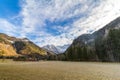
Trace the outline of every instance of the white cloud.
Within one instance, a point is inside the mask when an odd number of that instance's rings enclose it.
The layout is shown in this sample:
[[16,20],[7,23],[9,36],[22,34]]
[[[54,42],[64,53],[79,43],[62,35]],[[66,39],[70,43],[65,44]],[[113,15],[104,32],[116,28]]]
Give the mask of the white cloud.
[[46,25],[45,22],[46,20],[50,20],[52,22],[57,21],[61,20],[59,21],[64,21],[64,20],[75,16],[85,12],[88,7],[90,4],[92,0],[89,1],[85,0],[25,0],[25,4],[24,2],[22,6],[22,10],[21,15],[22,13],[24,20],[23,18],[23,22],[24,28],[23,29],[29,32],[33,30],[35,30],[33,29],[37,26],[41,27],[45,25]]
[[[0,25],[1,23],[0,30],[0,31],[5,32],[8,34],[13,35],[17,34],[21,35],[18,37],[27,37],[38,44],[38,45],[43,46],[48,44],[52,44],[57,46],[62,45],[68,44],[72,43],[73,39],[79,36],[84,33],[88,33],[90,31],[95,31],[101,28],[111,21],[120,16],[120,1],[118,0],[23,0],[21,3],[21,7],[22,9],[19,15],[21,18],[22,16],[22,21],[21,26],[17,27],[13,24],[4,19],[0,19]],[[65,21],[65,25],[63,25],[64,23]],[[47,22],[48,20],[48,24]]]
[[81,19],[79,20],[74,22],[73,26],[76,27],[73,31],[77,30],[75,29],[80,29],[77,27],[82,27],[85,31],[77,35],[76,36],[80,35],[80,34],[85,33],[90,30],[96,31],[97,30],[98,30],[107,24],[111,21],[120,16],[120,1],[118,0],[113,1],[115,0],[106,0],[102,1],[102,2],[99,6],[94,8],[86,19],[82,20]]
[[[54,23],[55,22],[63,22],[68,19],[68,20],[75,17],[79,17],[83,15],[83,14],[87,14],[90,4],[91,6],[90,8],[94,7],[97,3],[93,3],[92,5],[93,0],[61,0],[25,0],[25,1],[22,5],[22,10],[21,14],[23,17],[23,26],[22,31],[25,33],[21,35],[26,35],[28,33],[33,33],[31,34],[39,33],[35,35],[40,35],[42,36],[35,38],[37,39],[33,41],[36,42],[40,42],[41,45],[51,44],[58,45],[62,45],[71,43],[74,37],[73,34],[71,37],[71,33],[69,36],[69,31],[73,27],[69,26],[73,24],[71,22],[70,25],[67,25],[63,26],[59,25],[47,26],[46,21],[46,20]],[[61,34],[57,35],[53,35],[50,33],[49,33],[46,31],[48,27],[55,30]],[[41,33],[42,31],[42,34],[38,34]],[[40,30],[37,30],[38,29]],[[47,36],[48,35],[50,36]]]
[[16,35],[16,30],[17,30],[16,26],[11,23],[8,21],[4,19],[1,19],[0,17],[0,32],[8,34],[12,36],[16,36],[15,33]]
[[[37,38],[33,41],[37,42],[38,45],[46,45],[50,44],[57,45],[63,45],[67,43],[71,43],[71,40],[64,37],[61,38],[61,36],[44,36],[46,37],[42,37],[44,39],[41,39],[41,37]],[[54,41],[54,42],[53,43],[53,41]]]

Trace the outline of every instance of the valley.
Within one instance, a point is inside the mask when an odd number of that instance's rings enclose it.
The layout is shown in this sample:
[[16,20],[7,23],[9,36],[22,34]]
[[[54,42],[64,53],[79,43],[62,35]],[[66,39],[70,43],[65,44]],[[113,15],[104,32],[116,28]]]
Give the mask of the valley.
[[120,80],[120,0],[0,0],[0,80]]

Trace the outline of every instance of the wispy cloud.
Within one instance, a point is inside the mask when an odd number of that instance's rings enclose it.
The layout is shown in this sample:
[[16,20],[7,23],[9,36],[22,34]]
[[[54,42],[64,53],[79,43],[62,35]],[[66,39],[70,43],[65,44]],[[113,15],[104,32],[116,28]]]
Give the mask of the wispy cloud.
[[5,19],[1,19],[0,17],[0,31],[1,33],[5,33],[10,35],[12,36],[14,36],[12,35],[17,36],[16,30],[17,32],[17,27]]
[[[21,10],[17,19],[22,18],[19,20],[21,20],[20,24],[19,29],[13,24],[7,21],[1,20],[0,21],[1,24],[5,24],[6,28],[10,28],[8,31],[1,27],[0,26],[0,30],[3,30],[3,32],[9,32],[9,34],[15,34],[15,33],[19,34],[19,37],[28,37],[28,38],[36,43],[41,46],[49,44],[52,44],[57,46],[62,45],[68,44],[72,43],[73,39],[81,35],[81,34],[94,32],[95,31],[101,28],[111,21],[120,16],[120,1],[118,0],[76,0],[22,0],[20,6],[21,6]],[[11,27],[6,27],[9,26]]]
[[[41,45],[51,44],[58,45],[62,45],[71,43],[75,36],[74,35],[76,34],[70,34],[71,32],[74,28],[73,23],[82,18],[87,16],[90,11],[95,7],[99,5],[99,1],[95,2],[97,1],[94,2],[94,0],[66,0],[36,0],[27,0],[23,3],[22,7],[22,11],[21,13],[23,16],[23,30],[27,35],[27,33],[31,33],[35,34],[37,30],[37,35],[41,35],[40,37],[36,37],[35,43],[36,42],[37,42]],[[38,34],[41,33],[42,31],[42,34]],[[78,29],[77,27],[76,30]],[[50,36],[47,36],[48,35]]]
[[119,6],[120,2],[119,0],[114,1],[112,0],[105,0],[103,1],[102,1],[100,5],[94,8],[91,12],[91,14],[90,12],[87,18],[86,16],[86,18],[82,20],[80,19],[74,22],[73,26],[76,27],[80,27],[81,29],[81,26],[83,30],[80,32],[84,31],[82,32],[85,33],[90,31],[94,32],[94,31],[98,30],[103,27],[111,21],[120,16],[120,4]]

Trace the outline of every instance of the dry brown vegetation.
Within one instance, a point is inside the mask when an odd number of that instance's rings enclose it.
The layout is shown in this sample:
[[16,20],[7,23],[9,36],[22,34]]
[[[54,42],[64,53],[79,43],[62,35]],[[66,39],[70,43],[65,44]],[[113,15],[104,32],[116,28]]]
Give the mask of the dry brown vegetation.
[[118,63],[109,63],[85,62],[66,62],[52,61],[48,61],[32,62],[20,62],[6,61],[4,62],[0,62],[0,80],[120,80],[120,64]]
[[10,45],[4,44],[5,43],[0,43],[0,56],[17,56],[19,54],[16,53],[14,48]]

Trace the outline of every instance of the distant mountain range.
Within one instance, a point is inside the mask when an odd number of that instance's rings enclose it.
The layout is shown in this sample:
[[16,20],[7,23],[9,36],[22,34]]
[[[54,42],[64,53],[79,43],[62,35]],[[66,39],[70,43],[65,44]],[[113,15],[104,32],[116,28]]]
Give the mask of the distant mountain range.
[[68,49],[65,51],[65,55],[67,60],[86,61],[112,61],[119,62],[120,60],[120,17],[118,17],[118,18],[108,24],[99,30],[95,32],[92,34],[84,34],[75,39]]
[[59,54],[59,51],[56,46],[52,45],[45,45],[47,46],[43,46],[42,48],[49,51],[53,52],[57,54]]
[[48,45],[42,47],[42,48],[49,51],[53,52],[57,54],[64,53],[65,51],[70,45],[69,44],[67,45],[60,46]]

